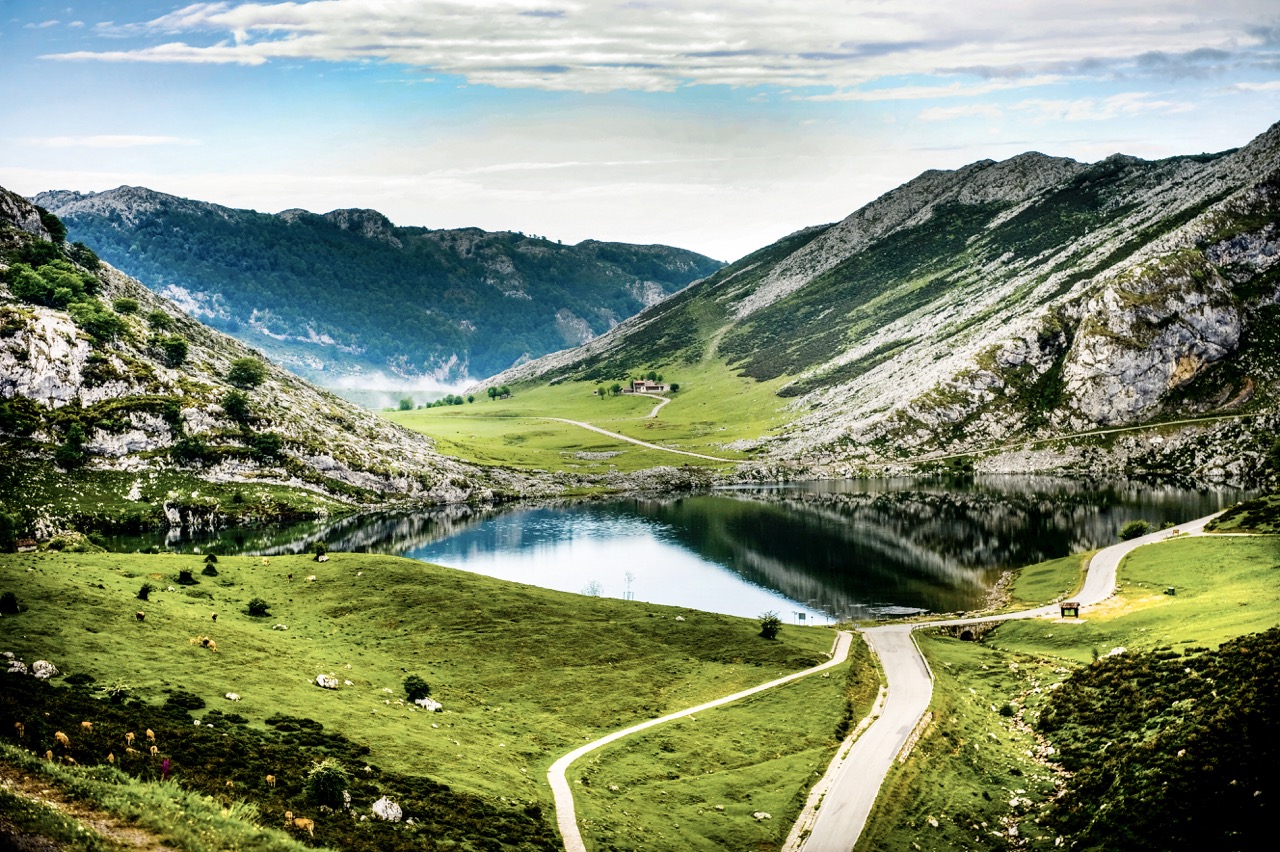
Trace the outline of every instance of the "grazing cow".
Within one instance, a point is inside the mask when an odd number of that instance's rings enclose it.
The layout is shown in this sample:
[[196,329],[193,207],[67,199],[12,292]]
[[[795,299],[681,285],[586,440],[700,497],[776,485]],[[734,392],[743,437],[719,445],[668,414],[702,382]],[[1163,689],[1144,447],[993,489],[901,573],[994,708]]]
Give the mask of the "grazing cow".
[[159,753],[158,746],[152,745],[150,748],[150,754],[153,756],[157,756]]
[[69,737],[64,733],[58,730],[55,734],[55,739],[63,748],[70,748]]
[[266,566],[270,564],[269,558],[263,556],[262,561],[262,565]]
[[108,763],[113,765],[115,761],[114,755],[113,753],[109,753],[106,759]]
[[137,755],[141,753],[136,750],[130,747],[127,747],[125,751],[127,755]]
[[52,750],[47,750],[45,754],[45,759],[49,761],[53,761],[53,754]]
[[228,779],[225,783],[225,786],[230,789],[234,789],[235,785],[233,780]]
[[63,760],[68,765],[78,765],[76,761],[72,756],[68,755],[64,755]]
[[217,613],[212,613],[211,616],[213,622],[217,622]]
[[135,734],[132,732],[126,732],[125,737],[127,745],[131,746],[134,742],[135,738]]
[[25,733],[25,728],[24,724],[20,721],[16,721],[14,725],[16,737],[20,738],[24,737]]
[[304,829],[308,831],[309,835],[314,836],[314,822],[311,818],[294,817],[291,811],[286,811],[285,820],[285,827],[294,827],[298,829]]
[[268,774],[264,777],[269,788],[275,788],[276,784],[276,776],[272,774]]
[[154,743],[156,739],[154,732],[148,728],[145,733],[148,740]]
[[288,581],[292,581],[293,577],[293,573],[289,573],[285,576]]
[[87,721],[82,721],[81,726],[85,731],[89,732],[93,732],[93,722],[85,720]]
[[203,646],[213,652],[217,652],[217,643],[212,639],[207,639]]
[[141,611],[135,612],[135,617],[138,622],[144,621],[145,617],[145,612]]

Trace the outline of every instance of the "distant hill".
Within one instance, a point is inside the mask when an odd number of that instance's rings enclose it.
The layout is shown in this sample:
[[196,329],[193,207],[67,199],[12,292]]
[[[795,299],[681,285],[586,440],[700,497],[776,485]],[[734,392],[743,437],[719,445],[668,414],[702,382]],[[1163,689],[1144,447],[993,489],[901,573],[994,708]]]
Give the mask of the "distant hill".
[[394,501],[484,502],[544,491],[527,478],[497,470],[483,471],[437,454],[431,440],[363,410],[264,360],[259,352],[192,319],[175,305],[97,258],[85,245],[63,240],[65,230],[56,217],[0,187],[0,513],[18,517],[20,527],[46,537],[69,524],[84,529],[203,528],[312,516]]
[[[773,384],[793,417],[789,427],[755,446],[766,457],[818,475],[837,475],[923,456],[983,452],[979,468],[1009,470],[1056,468],[1182,474],[1249,481],[1268,475],[1266,456],[1280,422],[1275,413],[1280,379],[1280,137],[1279,124],[1239,150],[1148,161],[1117,154],[1093,165],[1031,152],[1000,162],[984,160],[954,171],[928,171],[836,223],[807,228],[742,259],[574,351],[559,353],[494,377],[496,382],[614,380],[651,367],[690,378],[715,365]],[[1024,453],[1020,442],[1185,417],[1259,415],[1151,440],[1110,439],[1060,452],[1040,445]]]
[[396,226],[376,210],[337,210],[321,215],[299,210],[266,214],[180,198],[139,187],[125,186],[101,193],[43,192],[32,200],[64,220],[71,240],[89,244],[103,259],[174,301],[196,318],[256,346],[300,374],[324,383],[341,374],[377,371],[408,377],[430,376],[445,381],[484,377],[541,355],[581,344],[723,265],[718,261],[678,248],[587,241],[571,246],[524,234],[467,228],[448,230]]

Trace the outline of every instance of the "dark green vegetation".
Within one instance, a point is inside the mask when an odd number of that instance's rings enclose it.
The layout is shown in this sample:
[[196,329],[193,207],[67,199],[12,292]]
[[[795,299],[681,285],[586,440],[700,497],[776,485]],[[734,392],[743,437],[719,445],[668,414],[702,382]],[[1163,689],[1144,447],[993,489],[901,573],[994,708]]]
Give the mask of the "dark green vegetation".
[[[105,259],[157,290],[176,284],[204,298],[212,325],[285,356],[319,357],[333,364],[428,372],[443,368],[455,376],[489,376],[518,361],[582,342],[582,329],[598,335],[645,306],[649,288],[666,295],[719,268],[719,262],[681,249],[588,241],[572,246],[518,233],[397,227],[373,210],[338,210],[323,216],[296,210],[274,215],[225,208],[128,187],[98,194],[44,193],[39,200],[63,218],[72,236],[95,246]],[[332,339],[328,346],[305,343],[312,333]],[[272,343],[261,331],[291,336],[292,341]],[[257,310],[262,327],[255,328],[249,317]]]
[[1056,691],[1041,715],[1037,727],[1058,746],[1058,759],[1069,774],[1063,793],[1046,812],[1046,823],[1072,840],[1072,848],[1148,850],[1262,849],[1272,840],[1272,805],[1280,789],[1274,769],[1280,757],[1280,739],[1274,735],[1280,722],[1280,628],[1223,643],[1218,650],[1179,654],[1168,650],[1103,658],[1073,675]]
[[[56,759],[72,758],[81,766],[102,768],[88,777],[111,782],[114,771],[108,767],[107,754],[114,755],[117,770],[135,778],[158,783],[165,775],[185,790],[209,796],[222,803],[245,802],[255,806],[265,825],[282,826],[285,810],[316,820],[315,838],[299,835],[306,842],[347,850],[472,849],[552,850],[558,848],[556,831],[537,804],[508,802],[456,791],[426,777],[397,773],[369,763],[369,750],[308,718],[276,714],[260,728],[238,713],[206,708],[203,700],[175,690],[158,706],[131,699],[120,702],[104,700],[91,683],[81,687],[57,687],[29,677],[11,677],[0,695],[0,717],[5,723],[5,737],[13,744],[54,750]],[[384,795],[397,802],[414,822],[411,826],[358,817],[370,815],[370,805]],[[159,753],[151,756],[143,732],[153,730]],[[72,746],[65,748],[54,741],[54,732],[67,731]],[[137,734],[136,754],[127,753],[126,731]],[[20,741],[13,736],[13,721],[24,721],[25,734]],[[344,807],[343,790],[351,795],[351,809]],[[311,777],[320,762],[329,761],[323,772]],[[92,721],[93,731],[83,730],[81,721]],[[275,775],[275,786],[269,786],[265,776]],[[195,728],[193,716],[204,724]],[[320,811],[321,804],[335,812]]]
[[1276,533],[1280,532],[1280,495],[1269,495],[1237,504],[1207,525],[1207,530],[1224,532],[1237,532]]

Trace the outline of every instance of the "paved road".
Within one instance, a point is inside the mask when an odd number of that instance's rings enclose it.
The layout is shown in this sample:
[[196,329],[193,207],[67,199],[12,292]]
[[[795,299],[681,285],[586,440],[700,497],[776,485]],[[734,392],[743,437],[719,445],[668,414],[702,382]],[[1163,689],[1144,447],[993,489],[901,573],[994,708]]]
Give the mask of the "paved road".
[[847,659],[852,637],[848,631],[839,631],[833,646],[831,659],[824,663],[768,682],[748,689],[618,731],[583,746],[561,757],[548,769],[548,780],[552,789],[555,803],[557,823],[567,852],[585,852],[586,848],[578,828],[571,786],[566,777],[567,768],[583,755],[631,734],[674,720],[739,700],[746,697],[837,666]]
[[[932,691],[932,675],[911,634],[915,629],[1060,615],[1056,604],[1020,612],[993,616],[942,620],[910,624],[896,624],[868,629],[863,634],[882,665],[889,696],[881,714],[854,743],[852,749],[840,749],[820,784],[827,791],[818,808],[802,815],[793,834],[797,841],[787,847],[808,852],[849,852],[859,838],[889,769],[928,709]],[[1075,597],[1083,606],[1095,605],[1113,595],[1117,569],[1124,556],[1140,546],[1168,538],[1175,533],[1200,533],[1211,516],[1177,527],[1107,547],[1092,557],[1083,587]]]
[[[546,419],[578,426],[607,436],[651,449],[714,461],[734,463],[736,460],[670,448],[643,441],[601,428],[585,422],[559,418],[551,417]],[[661,407],[660,403],[654,411]]]

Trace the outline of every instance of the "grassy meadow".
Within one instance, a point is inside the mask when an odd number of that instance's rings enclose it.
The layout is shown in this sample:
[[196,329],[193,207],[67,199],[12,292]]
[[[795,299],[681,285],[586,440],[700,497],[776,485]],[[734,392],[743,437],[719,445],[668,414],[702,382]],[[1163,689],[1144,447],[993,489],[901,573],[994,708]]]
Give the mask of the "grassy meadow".
[[[429,777],[454,789],[551,812],[545,770],[558,755],[604,733],[750,686],[824,660],[834,637],[829,629],[788,626],[776,641],[761,639],[754,620],[626,601],[554,592],[394,557],[336,553],[324,564],[305,557],[221,557],[216,576],[203,576],[200,556],[34,553],[0,556],[0,592],[12,592],[25,610],[0,619],[0,648],[28,661],[50,659],[67,675],[92,678],[92,687],[111,687],[152,707],[176,694],[195,696],[213,710],[242,715],[251,730],[266,731],[268,717],[311,720],[352,743],[377,771]],[[791,745],[776,740],[766,772],[791,791],[805,788],[840,717],[841,681],[835,677],[811,683],[809,704],[825,709],[793,719],[787,697],[759,699],[752,711],[803,731]],[[403,681],[411,672],[427,680],[445,712],[433,715],[404,702]],[[245,611],[255,597],[269,602],[269,616],[253,617]],[[318,674],[333,674],[341,684],[335,691],[314,684]],[[179,569],[192,570],[198,585],[178,585]],[[191,642],[200,635],[215,639],[216,653]],[[155,586],[146,602],[135,597],[144,582]],[[735,770],[753,771],[749,760],[736,762]],[[81,762],[105,759],[105,753],[85,755]]]
[[[1084,612],[1081,619],[1039,619],[1005,622],[978,642],[962,642],[938,630],[922,630],[916,635],[936,677],[932,720],[907,763],[894,767],[857,849],[909,849],[1007,848],[1015,825],[1021,848],[1054,849],[1057,837],[1037,823],[1038,810],[1055,792],[1054,772],[1045,762],[1053,759],[1031,727],[1051,695],[1068,684],[1071,673],[1116,649],[1178,657],[1280,625],[1280,537],[1182,537],[1133,551],[1120,566],[1116,597]],[[1025,568],[1011,590],[1015,599],[1030,604],[1056,597],[1063,583],[1079,576],[1080,555]],[[1176,588],[1176,595],[1163,594],[1168,585]]]
[[[662,446],[737,460],[749,459],[750,455],[727,446],[737,440],[760,438],[788,422],[784,401],[773,395],[778,381],[762,382],[739,376],[719,362],[700,365],[695,373],[683,377],[671,367],[664,370],[667,381],[681,384],[655,419],[647,417],[659,400],[640,395],[595,396],[596,382],[573,382],[515,388],[511,398],[495,400],[480,397],[472,404],[383,413],[391,420],[434,438],[440,452],[479,464],[582,473],[627,472],[662,465],[723,466],[718,462],[654,451],[547,418],[557,417],[588,422],[601,428]],[[618,453],[608,458],[590,458],[599,453]]]

